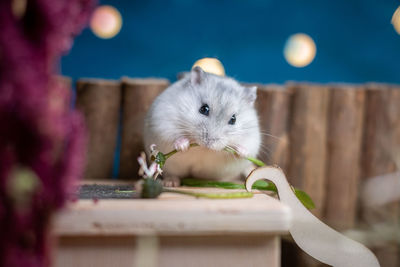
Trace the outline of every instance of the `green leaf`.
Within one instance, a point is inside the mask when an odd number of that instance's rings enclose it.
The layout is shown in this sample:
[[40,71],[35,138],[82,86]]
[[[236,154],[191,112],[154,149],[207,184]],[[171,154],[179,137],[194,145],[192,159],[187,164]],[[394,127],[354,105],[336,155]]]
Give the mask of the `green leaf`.
[[252,189],[264,190],[268,191],[272,191],[276,193],[277,193],[277,189],[275,185],[271,182],[268,182],[264,180],[258,180],[252,185]]
[[164,164],[165,166],[166,157],[163,153],[159,152],[158,152],[155,158],[155,161],[158,165],[159,163],[160,168],[163,168]]
[[307,209],[313,209],[315,208],[315,204],[309,195],[305,192],[299,189],[295,188],[294,187],[294,192],[297,197],[301,202]]

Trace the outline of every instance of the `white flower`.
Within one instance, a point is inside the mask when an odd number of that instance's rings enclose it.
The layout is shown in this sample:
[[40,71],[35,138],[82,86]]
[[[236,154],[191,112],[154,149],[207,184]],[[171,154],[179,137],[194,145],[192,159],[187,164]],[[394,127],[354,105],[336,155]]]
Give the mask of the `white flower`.
[[155,149],[156,147],[156,145],[155,144],[151,144],[150,146],[151,158],[155,157],[153,158],[155,158],[159,152],[159,151]]
[[151,152],[155,151],[156,144],[151,144],[150,146],[150,150]]
[[140,168],[138,174],[143,177],[146,178],[152,178],[156,179],[162,172],[161,168],[160,168],[159,164],[158,164],[154,162],[149,166],[148,167],[146,159],[146,155],[143,151],[138,158],[139,159],[137,159],[140,166]]

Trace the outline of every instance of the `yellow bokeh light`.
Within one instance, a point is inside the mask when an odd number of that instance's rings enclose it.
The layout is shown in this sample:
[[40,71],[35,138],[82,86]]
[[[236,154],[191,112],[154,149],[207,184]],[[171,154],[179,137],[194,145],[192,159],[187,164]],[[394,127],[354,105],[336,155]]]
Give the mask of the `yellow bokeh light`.
[[399,35],[400,33],[400,7],[398,7],[394,13],[392,17],[392,18],[391,22],[394,28]]
[[11,5],[12,11],[15,17],[20,18],[24,15],[26,10],[27,4],[27,0],[12,0]]
[[284,50],[284,56],[288,63],[293,66],[298,67],[304,67],[308,65],[312,62],[316,55],[316,47],[315,43],[311,37],[303,33],[299,33],[294,35],[290,36],[285,45]]
[[100,38],[107,39],[111,38],[117,35],[121,29],[122,25],[122,18],[120,12],[115,8],[111,6],[104,5],[96,8],[91,18],[90,23],[90,27],[94,34]]
[[195,66],[199,66],[200,67],[206,72],[221,76],[225,76],[225,72],[224,68],[222,64],[218,59],[214,58],[203,58],[198,60],[197,60],[192,67],[193,69]]

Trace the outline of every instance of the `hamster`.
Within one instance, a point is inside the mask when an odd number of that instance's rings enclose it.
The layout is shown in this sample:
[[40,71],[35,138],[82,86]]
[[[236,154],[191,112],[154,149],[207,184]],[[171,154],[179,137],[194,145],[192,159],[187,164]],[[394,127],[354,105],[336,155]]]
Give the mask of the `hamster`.
[[[236,150],[240,155],[255,157],[258,153],[261,143],[261,136],[257,114],[254,105],[257,95],[257,87],[244,87],[232,78],[218,76],[205,72],[200,67],[196,67],[184,77],[170,86],[154,100],[145,118],[144,133],[144,143],[149,156],[150,144],[156,144],[159,151],[166,153],[174,149],[181,151],[168,159],[163,169],[164,186],[179,186],[181,178],[187,177],[229,181],[238,180],[249,173],[253,166],[248,160],[236,156],[223,150],[227,146]],[[198,147],[189,148],[190,143],[198,143]]]

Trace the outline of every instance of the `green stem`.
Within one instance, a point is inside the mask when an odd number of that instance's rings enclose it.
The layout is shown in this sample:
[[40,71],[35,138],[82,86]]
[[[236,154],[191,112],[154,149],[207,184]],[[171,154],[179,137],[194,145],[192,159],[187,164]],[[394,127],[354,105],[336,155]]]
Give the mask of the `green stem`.
[[[226,197],[222,197],[223,194],[214,194],[196,193],[177,190],[172,190],[176,193],[191,195],[196,197],[219,198],[227,198],[246,197],[250,197],[250,195],[242,195],[245,193],[226,193]],[[231,188],[238,188],[238,185],[234,184],[228,184],[224,182],[217,183],[219,182],[214,183],[211,181],[200,182],[190,181],[187,180],[187,185],[183,181],[182,185],[193,186],[200,186],[204,187],[208,186],[212,187]],[[315,206],[310,196],[306,193],[296,188],[292,188],[292,189],[298,198],[303,204],[305,206],[310,209],[314,208]],[[261,184],[254,187],[261,190],[265,190],[277,192],[276,186],[272,183],[265,182],[265,184]],[[158,162],[162,168],[165,162],[165,160],[172,156],[178,152],[176,149],[166,154],[159,153],[161,160]],[[257,166],[262,167],[267,165],[259,159],[247,156],[249,157],[244,157]],[[233,149],[225,146],[224,150],[237,156],[242,157]],[[193,142],[190,147],[200,146]]]
[[[259,159],[248,156],[249,157],[244,157],[248,160],[258,166],[261,167],[265,166],[266,164],[260,160]],[[240,156],[234,149],[227,147],[225,147],[224,150],[230,153],[232,153],[238,156]]]
[[[175,148],[174,150],[173,150],[166,154],[164,154],[165,158],[167,159],[172,156],[178,152]],[[193,143],[188,146],[191,147],[200,146],[196,143]]]
[[115,190],[116,193],[134,193],[137,191],[133,190]]
[[[245,185],[232,182],[218,181],[213,181],[201,179],[189,178],[185,178],[181,180],[181,185],[185,186],[194,187],[205,187],[229,189],[245,189]],[[266,180],[262,180],[255,183],[254,183],[252,188],[254,189],[270,191],[277,193],[277,191],[276,187],[273,183],[265,181]]]
[[266,164],[260,160],[256,158],[250,157],[246,157],[246,159],[258,166],[261,167],[265,166]]
[[[186,191],[174,189],[166,189],[164,188],[162,192],[176,193],[180,194],[189,195],[198,198],[222,199],[246,198],[250,198],[254,195],[250,192],[239,192],[219,193],[202,193]],[[137,191],[133,190],[116,190],[117,193],[134,193]]]
[[163,192],[177,193],[180,194],[188,195],[199,198],[221,199],[225,199],[244,198],[250,198],[254,195],[250,192],[239,192],[219,193],[203,193],[186,191],[174,189],[163,189]]

